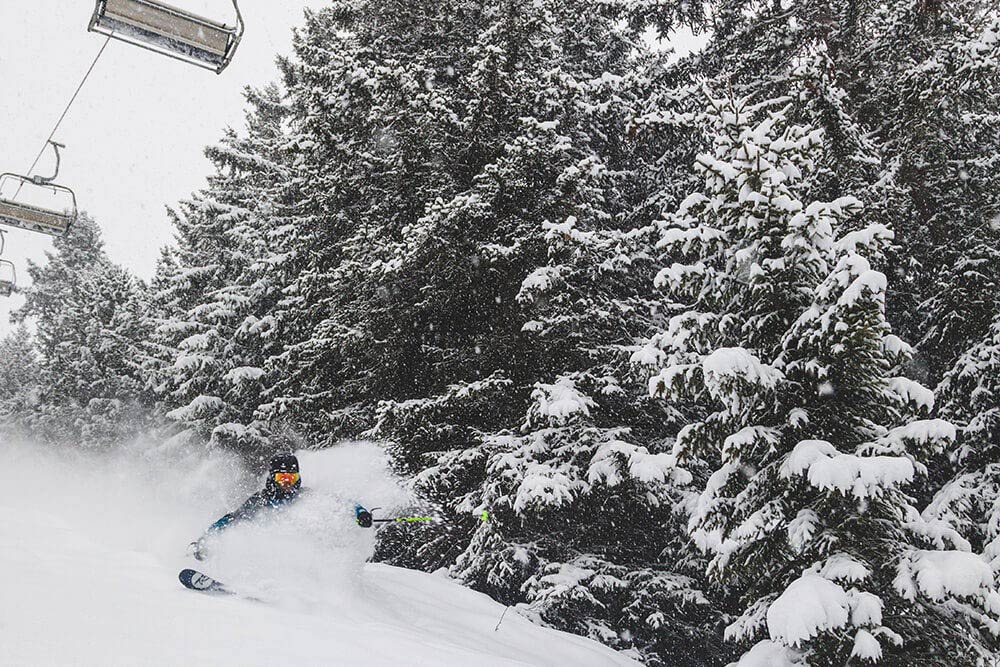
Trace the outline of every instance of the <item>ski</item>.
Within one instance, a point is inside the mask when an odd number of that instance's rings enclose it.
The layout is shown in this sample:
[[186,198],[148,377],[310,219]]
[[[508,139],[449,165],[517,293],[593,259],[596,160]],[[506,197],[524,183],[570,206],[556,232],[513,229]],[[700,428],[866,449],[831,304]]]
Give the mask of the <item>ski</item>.
[[182,569],[178,576],[180,582],[188,589],[206,592],[232,594],[223,584],[204,574],[192,569]]

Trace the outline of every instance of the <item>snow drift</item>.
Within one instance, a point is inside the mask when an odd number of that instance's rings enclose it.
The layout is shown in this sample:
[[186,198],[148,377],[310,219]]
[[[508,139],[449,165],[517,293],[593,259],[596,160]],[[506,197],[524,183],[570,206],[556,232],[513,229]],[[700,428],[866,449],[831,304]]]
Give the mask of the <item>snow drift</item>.
[[219,515],[231,509],[258,485],[233,458],[221,454],[192,456],[147,447],[101,455],[0,443],[0,590],[5,592],[0,610],[0,665],[162,665],[195,664],[273,665],[277,659],[298,665],[390,666],[407,665],[633,665],[637,663],[592,641],[537,626],[510,610],[494,632],[505,607],[444,577],[366,563],[375,535],[353,524],[353,502],[384,505],[405,504],[408,497],[387,475],[380,450],[372,444],[350,443],[326,452],[304,452],[300,456],[307,496],[280,515],[231,529],[211,544],[212,558],[202,568],[243,595],[218,597],[184,590],[176,580],[178,569],[194,562],[184,556],[185,546]]

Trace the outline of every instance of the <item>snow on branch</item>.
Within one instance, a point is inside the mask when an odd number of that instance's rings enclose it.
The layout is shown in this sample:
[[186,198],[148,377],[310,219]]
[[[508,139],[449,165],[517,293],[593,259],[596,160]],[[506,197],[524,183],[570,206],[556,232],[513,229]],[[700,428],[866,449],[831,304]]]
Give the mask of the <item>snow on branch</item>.
[[780,643],[769,640],[760,641],[735,663],[731,663],[726,667],[808,667],[809,664],[803,654]]
[[701,365],[704,373],[706,386],[712,397],[721,398],[729,394],[734,381],[741,381],[767,390],[774,389],[784,376],[779,370],[762,362],[750,351],[739,347],[719,348],[702,359]]
[[986,596],[995,589],[993,569],[978,555],[963,551],[935,551],[915,550],[900,559],[894,584],[898,593],[906,599],[912,601],[916,599],[918,592],[936,601],[942,601],[952,596],[965,597]]
[[851,599],[847,591],[837,584],[816,574],[806,573],[790,584],[767,610],[767,626],[770,637],[787,645],[797,647],[821,632],[846,626],[850,619]]
[[905,402],[910,403],[922,409],[929,411],[933,409],[934,405],[934,393],[919,383],[904,377],[894,377],[889,380],[889,389],[896,394]]
[[559,266],[546,266],[537,268],[533,271],[523,280],[519,291],[516,297],[519,303],[529,303],[533,301],[539,293],[543,293],[551,289],[560,281],[563,269]]
[[900,486],[913,480],[915,473],[915,467],[910,459],[900,456],[861,456],[840,453],[831,443],[820,440],[805,440],[798,443],[782,465],[778,473],[786,479],[796,475],[805,475],[811,485],[822,490],[833,490],[845,494],[850,493],[860,499],[879,496],[885,489]]
[[589,484],[603,483],[610,487],[620,484],[624,479],[623,474],[645,484],[662,483],[671,478],[682,484],[688,483],[692,480],[691,474],[677,467],[676,456],[666,453],[650,454],[647,448],[615,439],[601,445],[594,454],[589,465],[587,475]]
[[956,427],[948,421],[941,419],[921,419],[892,429],[872,443],[865,444],[858,448],[859,452],[864,454],[877,453],[906,454],[912,444],[935,451],[939,451],[956,439],[957,433]]
[[572,379],[564,377],[557,380],[555,384],[536,383],[531,397],[535,402],[532,406],[530,412],[540,416],[550,423],[559,425],[567,423],[576,416],[589,416],[591,408],[595,406],[593,399],[578,390],[575,383]]

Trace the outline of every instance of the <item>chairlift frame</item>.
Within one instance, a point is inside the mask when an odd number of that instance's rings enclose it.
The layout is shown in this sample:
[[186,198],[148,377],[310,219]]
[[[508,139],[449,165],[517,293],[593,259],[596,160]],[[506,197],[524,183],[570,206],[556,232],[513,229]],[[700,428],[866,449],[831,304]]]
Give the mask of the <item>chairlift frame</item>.
[[[16,269],[13,263],[7,260],[0,259],[0,296],[5,297],[11,296],[17,287]],[[0,229],[0,256],[4,255],[5,245],[5,232]],[[9,267],[9,279],[5,277],[3,267]]]
[[[9,297],[13,294],[17,287],[16,269],[14,264],[7,260],[0,259],[0,297]],[[3,267],[9,267],[9,280],[4,274]]]
[[[49,140],[48,144],[52,146],[56,155],[55,173],[51,177],[35,176],[31,177],[9,172],[0,174],[0,224],[56,236],[66,236],[76,219],[78,212],[75,193],[69,188],[52,182],[58,177],[61,160],[59,149],[64,148],[62,144]],[[17,196],[25,185],[48,188],[54,193],[64,193],[72,204],[71,208],[60,211],[16,201]],[[12,182],[17,184],[17,190],[13,198],[3,197],[4,182]]]
[[230,64],[242,39],[245,26],[237,0],[232,0],[236,15],[236,26],[231,26],[211,20],[172,6],[160,0],[96,0],[95,9],[89,25],[89,30],[220,74]]

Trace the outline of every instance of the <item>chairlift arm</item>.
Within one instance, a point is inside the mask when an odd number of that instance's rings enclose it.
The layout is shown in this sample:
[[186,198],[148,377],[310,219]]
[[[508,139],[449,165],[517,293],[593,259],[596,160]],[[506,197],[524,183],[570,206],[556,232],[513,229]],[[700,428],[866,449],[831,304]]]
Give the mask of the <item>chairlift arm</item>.
[[55,153],[56,159],[55,171],[53,175],[49,177],[45,177],[38,175],[31,177],[31,181],[37,185],[50,184],[57,178],[60,170],[61,162],[60,148],[65,148],[65,145],[61,144],[50,139],[47,143],[52,146]]
[[216,69],[216,73],[220,74],[230,63],[235,54],[235,51],[241,42],[245,31],[245,24],[242,13],[238,4],[238,0],[233,0],[233,4],[236,14],[236,32],[232,36],[232,45],[222,64]]
[[244,33],[245,25],[241,11],[238,4],[238,0],[233,0],[233,3],[237,18],[237,30],[236,41],[238,42],[242,37]]

